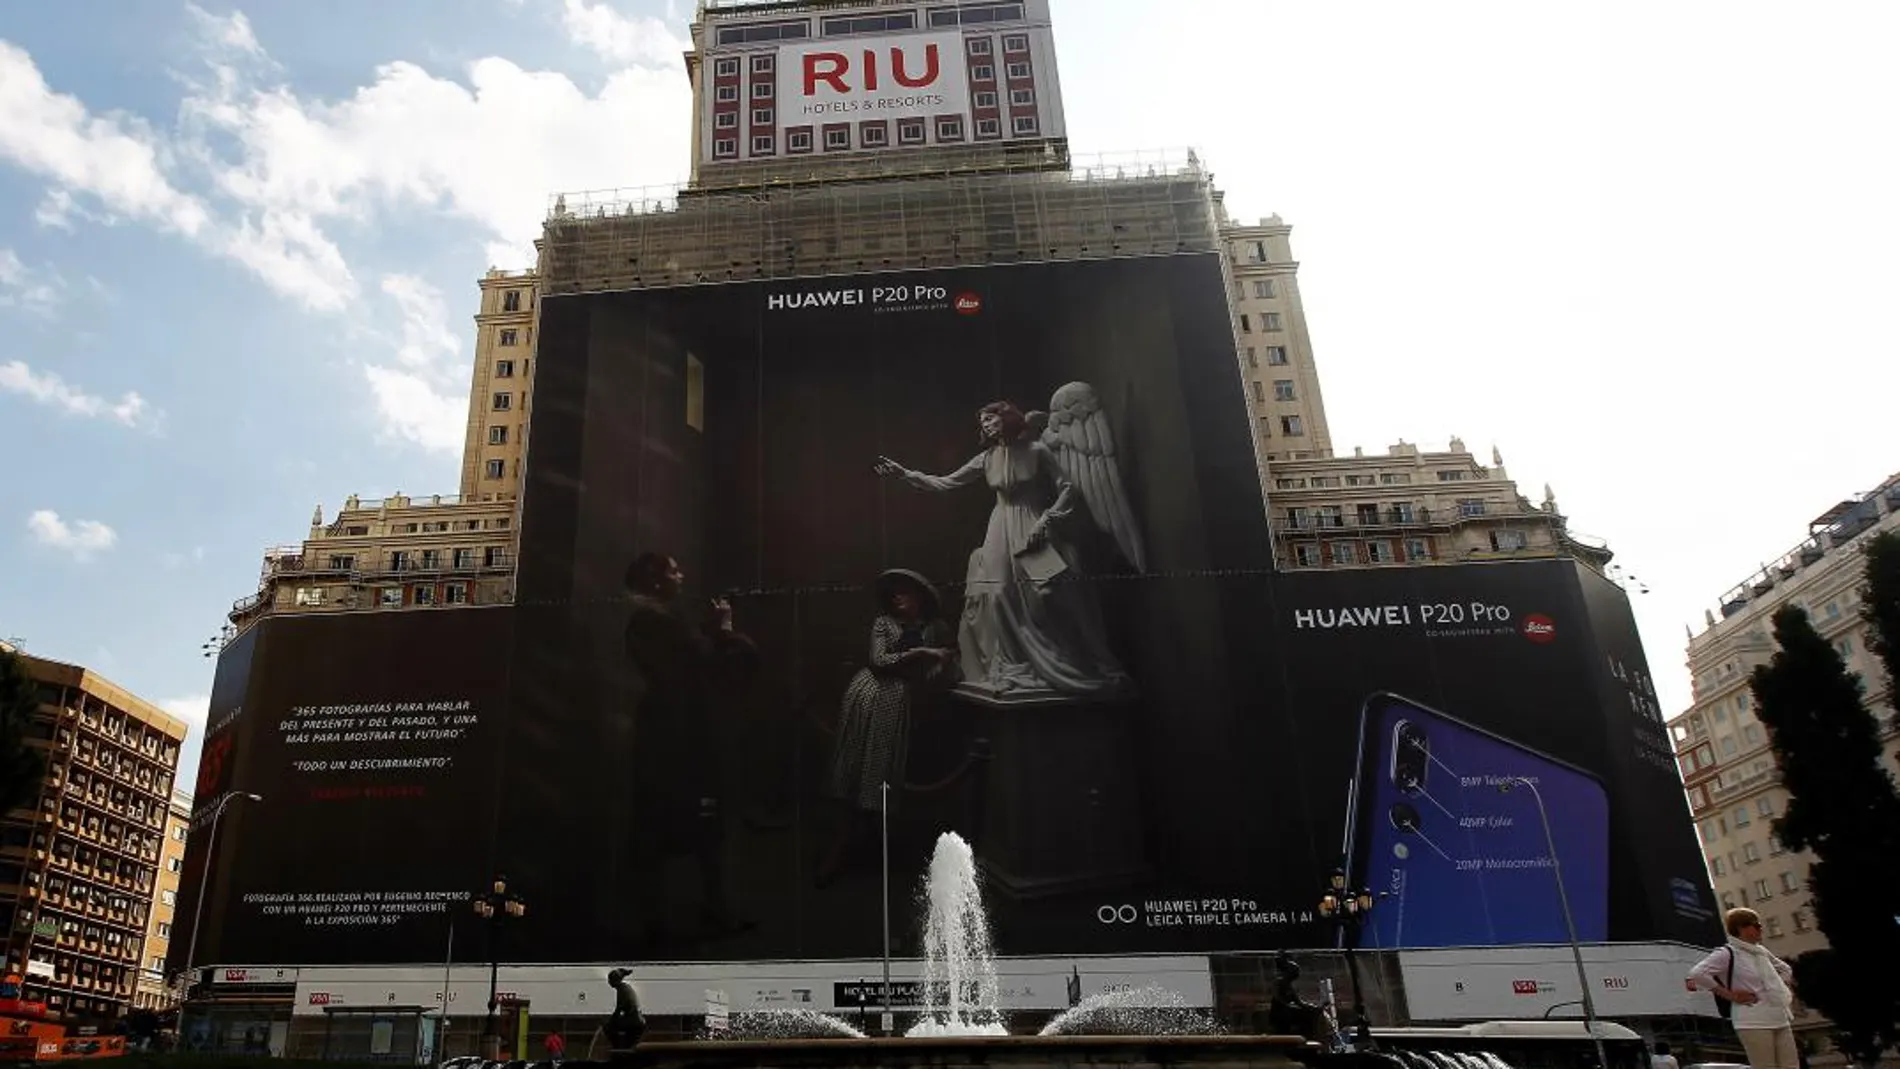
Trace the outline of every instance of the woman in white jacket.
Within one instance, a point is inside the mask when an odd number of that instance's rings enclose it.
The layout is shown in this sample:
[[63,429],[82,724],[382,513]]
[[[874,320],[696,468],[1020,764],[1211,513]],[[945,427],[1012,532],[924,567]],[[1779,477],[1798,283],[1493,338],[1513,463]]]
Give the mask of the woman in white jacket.
[[1714,950],[1691,970],[1688,980],[1694,986],[1733,1003],[1732,1021],[1752,1069],[1799,1069],[1799,1059],[1792,1028],[1792,968],[1761,945],[1761,920],[1753,910],[1738,907],[1725,913],[1725,926],[1729,937],[1725,945]]

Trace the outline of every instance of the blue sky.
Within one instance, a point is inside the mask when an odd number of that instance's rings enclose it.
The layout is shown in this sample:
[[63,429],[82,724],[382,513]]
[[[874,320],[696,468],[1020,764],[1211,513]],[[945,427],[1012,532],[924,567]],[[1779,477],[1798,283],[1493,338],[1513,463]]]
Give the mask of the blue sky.
[[[1055,0],[1056,33],[1072,142],[1079,154],[1196,147],[1243,218],[1278,212],[1290,222],[1336,445],[1380,450],[1400,438],[1439,448],[1455,433],[1482,455],[1496,443],[1528,494],[1550,482],[1577,529],[1609,539],[1652,592],[1636,600],[1668,709],[1687,703],[1681,629],[1754,568],[1799,540],[1810,516],[1900,468],[1885,402],[1900,384],[1891,296],[1900,286],[1900,166],[1885,135],[1900,76],[1883,52],[1900,16],[1876,5],[1811,5],[1794,21],[1770,3],[1337,3],[1332,0]],[[689,96],[680,63],[688,0],[91,1],[23,6],[0,26],[0,313],[14,326],[0,360],[0,446],[11,460],[0,507],[0,631],[40,655],[80,662],[190,717],[201,717],[212,663],[198,655],[232,603],[255,589],[261,550],[300,539],[316,504],[331,514],[345,495],[455,490],[477,276],[489,265],[521,267],[553,192],[684,180]]]

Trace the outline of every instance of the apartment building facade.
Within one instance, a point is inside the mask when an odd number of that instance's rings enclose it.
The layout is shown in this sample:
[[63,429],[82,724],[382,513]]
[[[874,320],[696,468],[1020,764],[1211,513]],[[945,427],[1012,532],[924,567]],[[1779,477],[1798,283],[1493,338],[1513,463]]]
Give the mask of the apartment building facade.
[[[1900,529],[1900,475],[1873,490],[1837,504],[1816,518],[1802,542],[1729,592],[1688,643],[1688,663],[1693,681],[1693,705],[1669,722],[1691,809],[1703,844],[1711,881],[1723,908],[1752,907],[1763,917],[1765,943],[1786,959],[1826,945],[1816,926],[1806,891],[1810,855],[1785,851],[1772,834],[1772,822],[1788,803],[1765,727],[1759,720],[1749,681],[1754,669],[1770,662],[1776,650],[1770,620],[1784,605],[1799,605],[1865,683],[1869,708],[1885,723],[1894,710],[1882,665],[1867,647],[1858,594],[1863,578],[1862,546],[1875,532]],[[1884,735],[1890,767],[1900,776],[1900,741],[1889,726]],[[1803,1009],[1796,1024],[1803,1033],[1823,1034],[1828,1023]]]
[[165,964],[175,919],[183,905],[178,899],[191,815],[192,795],[188,790],[175,788],[171,794],[157,875],[158,892],[154,899],[146,935],[145,958],[138,980],[133,1006],[139,1009],[166,1010],[180,1002],[180,989],[166,981]]
[[151,959],[150,937],[156,912],[176,905],[176,883],[161,880],[170,839],[171,799],[186,724],[86,668],[15,652],[37,689],[39,704],[27,741],[44,757],[44,771],[33,803],[0,815],[0,955],[7,973],[21,975],[25,1001],[45,1004],[51,1014],[82,1020],[119,1018],[138,1003],[141,978]]

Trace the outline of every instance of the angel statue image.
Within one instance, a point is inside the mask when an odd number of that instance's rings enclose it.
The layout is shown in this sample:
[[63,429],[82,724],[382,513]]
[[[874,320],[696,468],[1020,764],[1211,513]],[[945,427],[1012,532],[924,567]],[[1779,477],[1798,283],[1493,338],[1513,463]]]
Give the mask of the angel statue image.
[[1109,697],[1128,692],[1131,681],[1108,647],[1096,594],[1084,575],[1079,524],[1093,524],[1110,537],[1128,563],[1139,571],[1146,565],[1142,542],[1123,485],[1108,420],[1091,385],[1075,382],[1056,390],[1048,415],[1025,416],[1014,404],[997,400],[977,413],[982,451],[949,475],[916,472],[887,457],[879,457],[875,470],[922,490],[947,491],[982,482],[996,497],[982,544],[970,554],[958,643],[963,682],[960,686],[1002,701],[1061,695]]

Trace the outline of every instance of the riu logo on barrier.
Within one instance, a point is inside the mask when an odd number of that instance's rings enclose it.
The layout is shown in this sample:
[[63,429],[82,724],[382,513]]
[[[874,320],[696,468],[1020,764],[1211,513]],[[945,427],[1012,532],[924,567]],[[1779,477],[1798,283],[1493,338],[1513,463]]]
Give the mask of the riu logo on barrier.
[[[803,56],[803,95],[808,98],[816,95],[819,83],[824,83],[835,93],[845,95],[858,91],[875,92],[881,88],[880,57],[878,51],[867,49],[862,51],[857,76],[860,86],[854,87],[851,83],[853,73],[852,58],[843,52],[814,52]],[[926,88],[938,82],[942,68],[939,46],[934,42],[923,45],[922,73],[914,76],[909,69],[911,59],[902,45],[892,45],[886,50],[891,78],[899,87],[910,89]]]

